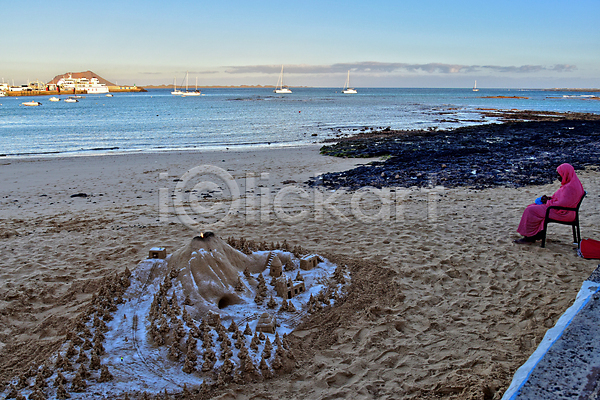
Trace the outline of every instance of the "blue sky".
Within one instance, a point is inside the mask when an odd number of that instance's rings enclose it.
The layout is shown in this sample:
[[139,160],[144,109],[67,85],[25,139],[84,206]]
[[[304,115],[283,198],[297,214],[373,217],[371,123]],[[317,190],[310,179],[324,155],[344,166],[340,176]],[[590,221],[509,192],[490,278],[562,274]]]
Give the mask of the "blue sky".
[[600,87],[600,0],[542,1],[440,1],[436,0],[402,1],[258,1],[174,1],[136,0],[76,1],[4,0],[0,9],[0,78],[19,84],[32,80],[48,81],[63,72],[91,70],[113,82],[143,85],[172,83],[175,76],[180,83],[188,70],[191,83],[197,78],[200,85],[275,85],[282,63],[285,67],[285,82],[292,86],[313,86],[336,87],[343,85],[347,70],[351,70],[351,84],[358,87],[470,87],[476,79],[479,87],[535,88],[546,87]]

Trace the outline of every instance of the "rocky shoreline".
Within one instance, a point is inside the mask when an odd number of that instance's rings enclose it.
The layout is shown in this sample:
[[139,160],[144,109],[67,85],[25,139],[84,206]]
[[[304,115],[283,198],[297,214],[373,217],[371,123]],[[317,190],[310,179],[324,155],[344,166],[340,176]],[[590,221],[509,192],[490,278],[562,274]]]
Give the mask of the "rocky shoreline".
[[557,166],[565,162],[572,164],[576,170],[600,166],[600,115],[592,114],[515,111],[481,110],[496,117],[503,123],[463,127],[452,130],[436,131],[394,131],[388,129],[359,134],[353,137],[340,139],[334,144],[322,146],[321,154],[342,157],[384,157],[382,161],[375,161],[348,171],[324,174],[308,182],[312,186],[321,185],[331,189],[344,188],[354,190],[367,186],[378,187],[426,187],[440,185],[447,187],[471,187],[477,189],[499,186],[514,187],[547,184],[555,180]]

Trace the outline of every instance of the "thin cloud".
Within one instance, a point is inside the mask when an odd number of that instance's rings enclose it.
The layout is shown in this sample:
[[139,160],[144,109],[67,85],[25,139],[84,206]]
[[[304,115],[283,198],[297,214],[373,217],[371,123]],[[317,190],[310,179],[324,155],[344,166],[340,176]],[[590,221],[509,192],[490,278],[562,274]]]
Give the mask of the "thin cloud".
[[199,75],[216,74],[221,73],[221,71],[215,70],[206,70],[202,71],[182,71],[177,74],[185,74],[187,73],[190,77],[195,75]]
[[[182,71],[174,72],[177,76],[182,75],[184,76],[188,72],[189,76],[202,75],[217,74],[222,73],[222,71],[214,70],[208,70],[204,71]],[[154,72],[149,71],[145,72],[140,72],[141,75],[152,75],[161,76],[165,74],[165,72]]]
[[559,72],[569,72],[577,70],[577,68],[575,65],[561,64],[555,64],[551,69],[551,70]]
[[484,69],[492,70],[496,72],[507,73],[533,73],[541,71],[545,69],[543,66],[537,65],[512,66],[491,66],[487,65],[482,67]]
[[281,65],[277,66],[273,65],[253,65],[251,66],[234,66],[228,67],[224,72],[231,74],[270,74],[275,73],[280,71]]
[[[577,69],[576,65],[563,64],[559,64],[549,67],[538,65],[506,66],[490,65],[468,65],[437,63],[416,64],[404,63],[360,62],[356,63],[339,63],[328,65],[307,65],[303,64],[295,65],[285,65],[285,72],[292,74],[324,74],[345,72],[349,70],[356,72],[369,74],[406,72],[436,74],[449,74],[472,73],[484,71],[491,71],[499,73],[516,73],[521,74],[536,73],[541,71],[570,72]],[[248,66],[232,66],[226,67],[225,72],[229,74],[272,74],[280,72],[281,65],[252,65]]]

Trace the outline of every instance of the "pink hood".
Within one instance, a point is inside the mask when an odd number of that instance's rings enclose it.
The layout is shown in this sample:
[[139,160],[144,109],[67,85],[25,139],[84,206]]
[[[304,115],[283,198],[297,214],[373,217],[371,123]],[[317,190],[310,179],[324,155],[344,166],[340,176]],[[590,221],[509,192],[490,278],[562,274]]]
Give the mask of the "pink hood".
[[558,174],[562,177],[561,187],[554,193],[552,197],[546,204],[550,205],[568,207],[576,207],[584,193],[583,187],[575,172],[574,168],[569,164],[565,163],[558,166],[557,169]]

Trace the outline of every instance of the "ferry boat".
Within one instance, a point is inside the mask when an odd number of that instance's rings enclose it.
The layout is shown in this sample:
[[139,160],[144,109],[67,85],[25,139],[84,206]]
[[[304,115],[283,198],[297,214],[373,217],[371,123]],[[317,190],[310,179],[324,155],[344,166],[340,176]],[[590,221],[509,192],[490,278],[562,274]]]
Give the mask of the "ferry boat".
[[88,94],[104,94],[109,92],[109,90],[107,86],[103,84],[101,84],[97,78],[92,78],[90,81],[90,86],[88,86],[87,91]]
[[64,90],[78,90],[87,92],[89,94],[102,94],[110,92],[106,85],[100,83],[98,79],[94,77],[90,79],[85,78],[74,78],[70,74],[68,78],[62,78],[58,81],[56,85],[60,87]]

